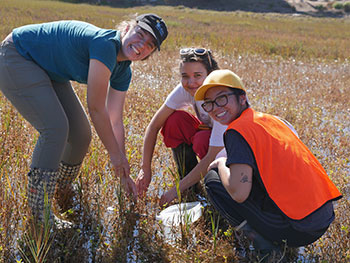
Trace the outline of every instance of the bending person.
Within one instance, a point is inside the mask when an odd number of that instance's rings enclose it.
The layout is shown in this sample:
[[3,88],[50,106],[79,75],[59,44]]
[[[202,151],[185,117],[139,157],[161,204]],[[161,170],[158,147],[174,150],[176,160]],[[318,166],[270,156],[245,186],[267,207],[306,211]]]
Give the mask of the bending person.
[[333,209],[332,201],[341,198],[341,194],[328,177],[321,165],[310,151],[287,125],[275,116],[258,112],[251,108],[247,102],[246,91],[239,77],[229,70],[218,70],[212,72],[197,91],[195,95],[196,100],[204,100],[202,107],[212,118],[229,127],[224,135],[224,139],[227,156],[218,159],[213,162],[205,178],[205,185],[210,200],[213,205],[233,226],[241,228],[246,235],[253,240],[255,247],[265,253],[278,249],[278,245],[286,244],[293,247],[302,246],[312,243],[323,235],[335,217]]
[[66,196],[65,192],[71,189],[71,183],[77,175],[81,164],[87,152],[91,137],[90,124],[83,108],[71,85],[70,80],[87,84],[87,105],[94,126],[98,135],[108,152],[116,175],[120,177],[127,192],[136,194],[135,182],[129,176],[129,164],[125,154],[124,127],[122,117],[125,98],[131,79],[131,61],[144,60],[157,50],[168,35],[167,28],[163,20],[155,14],[145,14],[120,24],[118,30],[100,28],[88,23],[79,21],[60,21],[22,26],[13,30],[2,43],[0,49],[0,89],[22,115],[40,134],[32,158],[28,179],[28,203],[32,213],[39,221],[43,221],[44,199],[45,191],[48,195],[50,204],[57,183],[56,199],[63,205],[62,199]]
[[[195,102],[194,97],[195,92],[202,84],[207,75],[218,67],[211,51],[203,48],[188,48],[179,50],[181,59],[180,66],[181,82],[168,96],[164,103],[153,117],[146,130],[143,147],[143,156],[141,168],[136,183],[137,189],[139,194],[145,193],[151,181],[152,174],[151,167],[151,163],[158,132],[161,131],[165,145],[171,148],[177,165],[179,174],[182,179],[180,182],[180,190],[183,192],[190,187],[199,182],[206,172],[209,164],[214,160],[216,155],[224,147],[223,142],[222,135],[226,127],[211,119],[207,113],[200,106],[200,102]],[[175,187],[173,187],[161,197],[160,205],[169,203],[178,196]],[[186,107],[190,107],[195,111],[197,116],[193,116],[190,112],[180,110]],[[197,155],[200,160],[198,164]]]

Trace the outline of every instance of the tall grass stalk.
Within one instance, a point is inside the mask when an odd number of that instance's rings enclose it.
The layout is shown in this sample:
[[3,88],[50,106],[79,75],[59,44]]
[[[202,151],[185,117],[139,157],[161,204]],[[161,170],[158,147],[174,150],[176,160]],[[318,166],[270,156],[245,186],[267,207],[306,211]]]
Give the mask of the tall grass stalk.
[[44,215],[43,222],[37,222],[35,218],[31,217],[28,220],[29,228],[23,235],[23,246],[19,245],[18,249],[25,263],[42,263],[47,262],[47,256],[54,239],[55,234],[52,230],[53,224],[51,214],[51,204],[49,203],[47,194],[45,192],[44,205]]
[[[190,232],[190,228],[192,221],[192,217],[191,213],[187,211],[187,204],[182,202],[187,200],[183,200],[183,196],[180,190],[180,175],[178,171],[174,173],[171,169],[169,169],[169,173],[173,176],[174,180],[174,182],[177,194],[177,198],[179,210],[179,217],[180,219],[179,226],[181,233],[181,243],[184,245],[189,245],[189,243],[191,239]],[[183,168],[183,174],[185,170],[184,159],[182,164],[179,166]],[[185,204],[182,207],[181,204]]]
[[210,211],[209,210],[211,225],[212,234],[213,248],[213,255],[217,254],[216,253],[217,245],[217,238],[219,229],[220,215],[219,213],[216,220],[215,219],[212,212]]

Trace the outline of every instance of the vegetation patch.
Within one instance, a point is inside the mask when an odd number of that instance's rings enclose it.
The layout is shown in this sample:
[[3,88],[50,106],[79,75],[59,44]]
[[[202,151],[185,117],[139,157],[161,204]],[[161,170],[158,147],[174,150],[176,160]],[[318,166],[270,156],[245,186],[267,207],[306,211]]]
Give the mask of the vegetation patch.
[[[178,84],[180,76],[178,72],[179,54],[180,47],[201,46],[212,49],[221,67],[231,69],[241,77],[247,89],[251,105],[257,110],[277,115],[284,118],[293,124],[303,141],[317,157],[344,196],[335,206],[336,219],[321,239],[299,251],[290,249],[275,257],[275,263],[283,259],[289,262],[345,262],[350,261],[350,203],[350,110],[348,98],[350,91],[350,73],[349,20],[272,14],[261,14],[246,12],[222,12],[160,6],[147,6],[123,9],[101,6],[50,1],[1,0],[0,11],[0,36],[2,40],[13,28],[26,24],[65,19],[83,20],[104,28],[112,28],[130,14],[152,12],[160,14],[169,25],[169,37],[165,42],[160,53],[155,53],[149,60],[133,63],[133,79],[127,96],[124,118],[127,154],[131,165],[131,174],[135,179],[140,167],[143,135],[147,125],[170,91]],[[136,203],[125,195],[118,180],[112,176],[109,158],[95,132],[79,176],[75,183],[79,193],[78,223],[73,227],[55,229],[54,234],[45,232],[28,232],[26,196],[25,192],[30,161],[38,134],[16,111],[1,93],[0,96],[0,262],[25,262],[27,258],[33,262],[119,262],[259,262],[260,258],[250,250],[247,241],[238,236],[207,202],[201,219],[190,225],[184,225],[178,240],[173,244],[166,243],[160,223],[155,218],[161,209],[158,204],[160,195],[175,183],[173,176],[176,167],[170,152],[158,137],[152,170],[154,174],[147,196]],[[86,86],[73,82],[75,90],[86,108]],[[37,244],[45,244],[45,251],[38,255]],[[246,259],[240,259],[240,244],[245,249]],[[34,257],[41,261],[32,261]]]

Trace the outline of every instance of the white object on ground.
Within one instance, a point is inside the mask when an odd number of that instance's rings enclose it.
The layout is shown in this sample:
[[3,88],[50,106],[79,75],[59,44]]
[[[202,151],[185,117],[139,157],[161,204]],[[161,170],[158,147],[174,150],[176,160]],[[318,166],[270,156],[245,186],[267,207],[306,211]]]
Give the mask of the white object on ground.
[[200,202],[188,202],[190,203],[185,203],[177,204],[170,206],[159,213],[156,217],[157,220],[162,222],[163,225],[168,226],[179,226],[181,221],[184,224],[190,224],[198,220],[202,215],[202,209],[203,207]]
[[[177,204],[171,206],[167,208],[162,211],[156,216],[156,220],[157,220],[161,223],[165,240],[165,241],[171,245],[175,245],[177,240],[181,238],[181,232],[179,226],[180,222],[184,225],[189,225],[198,220],[202,215],[202,211],[203,207],[200,202],[196,201],[198,202],[193,202]],[[193,238],[195,239],[194,233]]]

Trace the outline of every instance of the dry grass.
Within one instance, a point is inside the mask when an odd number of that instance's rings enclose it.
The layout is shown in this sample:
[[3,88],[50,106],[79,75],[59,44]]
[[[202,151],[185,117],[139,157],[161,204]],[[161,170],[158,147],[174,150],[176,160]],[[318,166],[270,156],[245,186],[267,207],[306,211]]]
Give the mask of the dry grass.
[[[148,123],[169,92],[179,82],[178,65],[178,47],[203,45],[215,51],[221,68],[229,68],[241,76],[248,90],[250,102],[255,109],[275,114],[285,118],[294,125],[302,139],[317,157],[345,197],[336,203],[336,219],[322,239],[305,248],[305,255],[299,259],[291,257],[289,261],[330,262],[346,262],[350,260],[350,226],[349,222],[350,170],[350,108],[347,96],[350,92],[349,37],[349,20],[294,18],[277,15],[261,15],[245,13],[224,13],[219,18],[216,12],[207,12],[196,10],[159,7],[153,11],[166,17],[170,28],[170,35],[161,53],[156,54],[147,61],[133,63],[133,79],[125,106],[125,120],[127,153],[132,167],[131,174],[136,177],[140,165],[143,134]],[[202,217],[174,247],[162,241],[160,225],[155,221],[155,215],[159,212],[158,201],[161,193],[174,182],[169,171],[176,171],[170,151],[166,149],[159,138],[155,151],[153,166],[154,175],[147,198],[135,204],[121,193],[119,181],[111,176],[107,153],[95,134],[76,184],[81,188],[80,224],[74,229],[57,229],[47,262],[232,262],[238,259],[234,251],[235,237],[222,220],[214,243],[209,213]],[[0,93],[0,262],[13,262],[19,260],[18,245],[22,245],[26,219],[26,178],[31,156],[38,134],[15,110]],[[77,5],[47,1],[2,0],[0,8],[0,35],[2,39],[14,27],[28,23],[65,19],[81,19],[105,27],[112,27],[129,13],[151,11],[150,6],[139,9],[120,9],[96,6]],[[74,83],[77,93],[85,105],[86,86]],[[266,49],[265,45],[279,48]],[[252,256],[250,261],[258,261]]]

